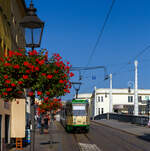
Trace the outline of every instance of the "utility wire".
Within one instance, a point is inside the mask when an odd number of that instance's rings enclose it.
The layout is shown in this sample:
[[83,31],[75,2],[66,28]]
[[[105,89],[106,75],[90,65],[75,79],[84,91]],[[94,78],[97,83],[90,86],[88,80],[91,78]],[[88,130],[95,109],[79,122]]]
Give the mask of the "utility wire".
[[91,61],[97,47],[102,37],[105,27],[111,13],[113,6],[115,2],[115,0],[112,0],[112,2],[108,12],[105,19],[102,27],[97,39],[93,49],[90,56],[88,60],[87,67],[89,65],[90,61]]
[[123,69],[128,65],[132,63],[132,61],[133,61],[145,53],[150,47],[150,45],[147,45],[146,47],[139,52],[136,56],[131,59],[120,68],[118,68],[120,69],[113,73],[113,75],[119,74],[117,73],[119,72]]

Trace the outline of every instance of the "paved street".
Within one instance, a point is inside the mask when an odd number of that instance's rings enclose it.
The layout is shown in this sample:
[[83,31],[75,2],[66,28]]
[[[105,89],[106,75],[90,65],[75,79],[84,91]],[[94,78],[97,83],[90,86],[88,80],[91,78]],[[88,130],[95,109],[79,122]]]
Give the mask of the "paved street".
[[[101,121],[102,123],[98,122],[100,123],[91,122],[91,128],[89,133],[88,134],[84,133],[67,133],[59,122],[56,122],[50,127],[49,134],[45,134],[39,135],[41,134],[36,133],[36,151],[114,151],[115,148],[115,151],[149,151],[150,141],[150,140],[147,140],[141,135],[138,136],[138,132],[137,131],[137,135],[131,134],[121,130],[123,127],[127,129],[129,129],[129,127],[127,123],[122,123],[115,121],[109,121],[105,120],[107,121]],[[108,128],[108,122],[113,124],[116,128],[112,128],[109,126]],[[30,147],[31,146],[27,146],[24,150],[25,151],[29,151]],[[147,127],[145,130],[150,131]],[[141,126],[141,132],[139,133],[142,133],[142,128]],[[123,125],[119,127],[119,124]],[[136,125],[130,125],[134,127]],[[130,130],[131,132],[131,128],[130,126]],[[12,151],[16,149],[11,150]],[[118,124],[118,129],[117,127]]]

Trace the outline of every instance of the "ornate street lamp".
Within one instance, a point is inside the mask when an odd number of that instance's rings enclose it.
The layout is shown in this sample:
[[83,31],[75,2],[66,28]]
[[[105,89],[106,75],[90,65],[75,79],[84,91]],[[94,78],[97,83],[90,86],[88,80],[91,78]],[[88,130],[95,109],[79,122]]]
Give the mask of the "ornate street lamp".
[[73,86],[76,92],[76,100],[78,97],[78,93],[80,89],[80,87],[82,83],[80,82],[72,82],[70,83],[74,85]]
[[[44,26],[44,22],[42,22],[36,14],[36,8],[34,8],[34,6],[31,0],[30,6],[31,7],[27,8],[27,16],[26,16],[20,21],[20,25],[24,30],[25,37],[25,41],[26,47],[32,48],[32,51],[35,48],[40,47],[42,36]],[[31,133],[31,140],[30,151],[34,151],[35,149],[35,123],[34,119],[35,113],[35,101],[34,103],[35,98],[33,97],[31,97],[31,126],[32,124]]]
[[35,48],[40,47],[42,36],[44,26],[44,22],[42,22],[36,14],[36,10],[37,11],[32,2],[32,0],[31,1],[30,6],[31,7],[27,8],[27,16],[24,17],[20,22],[21,27],[25,28],[24,29],[25,35],[26,47],[28,47],[32,48],[32,50]]

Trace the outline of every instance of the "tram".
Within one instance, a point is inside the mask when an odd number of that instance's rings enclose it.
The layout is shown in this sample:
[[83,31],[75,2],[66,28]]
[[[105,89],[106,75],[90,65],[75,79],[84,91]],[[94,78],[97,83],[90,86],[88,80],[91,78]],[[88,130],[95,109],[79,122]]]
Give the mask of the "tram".
[[90,123],[89,110],[89,105],[88,100],[84,100],[74,99],[76,100],[68,101],[65,106],[64,105],[61,111],[60,120],[62,124],[65,128],[67,132],[80,131],[89,132]]

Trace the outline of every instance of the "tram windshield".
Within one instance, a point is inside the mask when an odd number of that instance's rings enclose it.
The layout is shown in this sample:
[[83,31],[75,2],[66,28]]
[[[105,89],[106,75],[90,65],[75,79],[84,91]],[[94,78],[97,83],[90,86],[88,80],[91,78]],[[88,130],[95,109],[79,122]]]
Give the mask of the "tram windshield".
[[87,116],[86,107],[85,105],[79,106],[74,105],[73,108],[72,113],[73,111],[73,116]]
[[73,116],[87,116],[87,114],[85,110],[73,110]]

